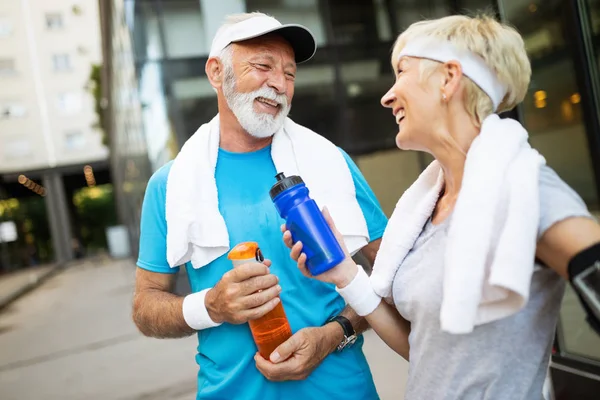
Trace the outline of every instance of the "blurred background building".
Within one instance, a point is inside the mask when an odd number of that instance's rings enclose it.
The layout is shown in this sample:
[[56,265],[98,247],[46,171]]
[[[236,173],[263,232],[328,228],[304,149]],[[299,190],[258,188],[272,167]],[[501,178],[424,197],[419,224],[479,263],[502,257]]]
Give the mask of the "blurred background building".
[[106,248],[105,224],[116,223],[113,198],[109,175],[108,148],[105,142],[99,113],[100,71],[102,56],[98,5],[96,1],[30,0],[0,1],[0,243],[0,273],[27,266],[53,262],[65,262],[91,251]]

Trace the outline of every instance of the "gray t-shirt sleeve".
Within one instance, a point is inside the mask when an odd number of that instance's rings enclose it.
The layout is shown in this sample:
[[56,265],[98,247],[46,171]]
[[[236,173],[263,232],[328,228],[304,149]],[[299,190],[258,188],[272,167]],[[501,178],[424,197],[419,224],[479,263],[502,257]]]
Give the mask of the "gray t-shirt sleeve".
[[561,179],[553,169],[546,165],[543,165],[540,170],[539,182],[540,188],[540,218],[538,232],[538,239],[554,224],[570,217],[584,217],[593,218],[589,212],[586,205],[579,195],[568,185]]

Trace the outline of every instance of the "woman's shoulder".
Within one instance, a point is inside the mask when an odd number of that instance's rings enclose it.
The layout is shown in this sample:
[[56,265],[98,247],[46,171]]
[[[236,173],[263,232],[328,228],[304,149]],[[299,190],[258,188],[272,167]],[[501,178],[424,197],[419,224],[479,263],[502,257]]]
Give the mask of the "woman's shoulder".
[[560,177],[556,171],[549,166],[543,165],[540,170],[539,177],[540,219],[538,238],[552,225],[564,219],[572,217],[592,217],[586,204],[578,193],[572,188]]

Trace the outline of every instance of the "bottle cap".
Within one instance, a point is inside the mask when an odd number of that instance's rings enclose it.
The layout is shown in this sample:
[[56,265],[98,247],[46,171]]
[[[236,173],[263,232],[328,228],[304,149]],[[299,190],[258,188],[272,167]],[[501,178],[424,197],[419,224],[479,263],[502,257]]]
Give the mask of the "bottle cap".
[[233,260],[247,260],[254,259],[258,262],[263,262],[264,258],[260,249],[257,242],[248,241],[250,242],[243,242],[236,245],[233,249],[229,251],[228,255],[228,259]]
[[296,175],[288,176],[290,177],[285,177],[285,174],[282,172],[276,175],[277,182],[271,188],[269,193],[272,200],[278,195],[284,191],[290,188],[299,184],[303,184],[304,183],[301,177]]

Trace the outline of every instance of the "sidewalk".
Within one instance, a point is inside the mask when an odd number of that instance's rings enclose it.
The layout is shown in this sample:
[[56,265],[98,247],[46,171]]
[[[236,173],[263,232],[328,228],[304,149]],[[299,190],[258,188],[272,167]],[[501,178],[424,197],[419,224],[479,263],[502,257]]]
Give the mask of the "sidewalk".
[[45,280],[57,272],[58,268],[56,264],[49,264],[35,267],[31,267],[23,270],[14,271],[0,276],[0,310],[4,309],[8,305],[22,295],[33,289],[39,285]]
[[62,265],[56,264],[47,264],[15,271],[0,275],[0,312],[9,305],[23,295],[38,287],[48,279],[55,275],[64,271],[69,268],[77,266],[81,267],[107,265],[116,261],[106,254],[101,253],[101,254],[90,257],[70,261]]
[[[85,260],[60,271],[26,296],[22,296],[0,314],[0,391],[2,400],[46,399],[51,400],[180,400],[195,398],[198,367],[194,360],[197,343],[196,337],[162,340],[143,337],[137,330],[131,319],[131,305],[135,272],[135,264],[130,260],[107,260]],[[377,388],[382,400],[402,400],[406,378],[407,363],[389,349],[373,332],[369,331],[365,336],[365,353],[371,366]]]

